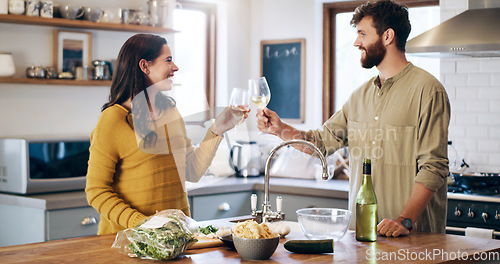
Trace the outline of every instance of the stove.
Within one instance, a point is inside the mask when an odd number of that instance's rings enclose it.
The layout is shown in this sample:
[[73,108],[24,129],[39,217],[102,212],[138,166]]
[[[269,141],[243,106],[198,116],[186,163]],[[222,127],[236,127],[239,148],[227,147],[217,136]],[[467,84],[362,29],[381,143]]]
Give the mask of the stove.
[[446,233],[464,235],[465,233],[465,228],[470,227],[489,229],[494,229],[494,239],[500,239],[500,194],[498,194],[498,188],[488,188],[477,190],[466,189],[455,186],[448,186],[448,201],[447,222]]

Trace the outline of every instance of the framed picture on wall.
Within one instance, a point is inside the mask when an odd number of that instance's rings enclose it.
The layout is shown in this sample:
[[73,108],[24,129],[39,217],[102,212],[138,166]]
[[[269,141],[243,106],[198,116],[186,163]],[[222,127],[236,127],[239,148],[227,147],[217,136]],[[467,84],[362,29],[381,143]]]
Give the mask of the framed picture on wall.
[[266,77],[271,93],[271,99],[267,107],[276,112],[284,121],[295,123],[303,123],[305,120],[305,39],[288,39],[284,40],[261,40],[261,76]]
[[91,49],[92,45],[92,36],[90,32],[67,31],[55,30],[54,33],[54,62],[59,72],[70,72],[74,73],[76,67],[83,66],[90,66],[92,53]]

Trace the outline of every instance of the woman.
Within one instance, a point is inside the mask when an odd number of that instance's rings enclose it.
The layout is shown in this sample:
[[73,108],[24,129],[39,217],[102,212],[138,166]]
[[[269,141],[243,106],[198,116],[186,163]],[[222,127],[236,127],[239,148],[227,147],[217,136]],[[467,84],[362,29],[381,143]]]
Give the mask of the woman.
[[116,233],[121,230],[135,226],[148,216],[165,209],[179,209],[189,216],[189,206],[184,185],[185,178],[192,181],[199,180],[211,163],[224,132],[234,127],[236,123],[227,109],[222,112],[208,131],[203,142],[195,149],[187,138],[184,123],[175,106],[175,100],[159,92],[172,89],[171,78],[178,69],[172,59],[171,51],[165,39],[157,35],[137,34],[126,41],[119,53],[117,60],[117,68],[112,82],[109,100],[102,108],[102,112],[96,127],[92,132],[86,191],[88,201],[101,215],[98,234]]

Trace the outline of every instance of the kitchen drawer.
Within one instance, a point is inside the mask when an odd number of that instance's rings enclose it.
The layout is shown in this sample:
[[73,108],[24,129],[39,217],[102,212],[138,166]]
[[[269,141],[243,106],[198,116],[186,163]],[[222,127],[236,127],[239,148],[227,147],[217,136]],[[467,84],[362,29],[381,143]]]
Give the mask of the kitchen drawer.
[[[321,208],[329,208],[348,209],[348,199],[340,199],[320,197],[286,194],[274,193],[270,193],[271,210],[276,212],[276,197],[281,196],[283,200],[283,211],[285,214],[285,220],[290,221],[297,221],[297,217],[296,213],[297,209],[314,207]],[[260,206],[264,200],[264,192],[260,192],[258,205]],[[259,211],[261,208],[258,208]]]
[[192,218],[198,221],[239,216],[251,214],[250,203],[250,197],[253,192],[247,191],[249,192],[224,193],[226,194],[207,195],[193,196],[191,205],[192,213]]
[[[46,211],[46,240],[50,240],[84,236],[95,235],[97,234],[98,224],[100,217],[98,212],[93,207],[79,207],[77,208],[73,208],[67,209]],[[91,220],[90,222],[84,223],[86,220]],[[90,219],[95,219],[95,222],[94,222]]]

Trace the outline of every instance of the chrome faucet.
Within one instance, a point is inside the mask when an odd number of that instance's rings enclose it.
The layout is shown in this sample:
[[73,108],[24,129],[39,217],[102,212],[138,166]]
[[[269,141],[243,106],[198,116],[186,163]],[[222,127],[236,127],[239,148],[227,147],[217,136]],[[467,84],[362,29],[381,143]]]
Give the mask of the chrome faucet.
[[323,170],[322,179],[327,180],[328,178],[327,164],[324,156],[318,148],[312,143],[307,141],[301,140],[291,140],[283,142],[271,150],[266,161],[265,167],[264,190],[264,197],[263,208],[261,211],[257,211],[257,196],[253,193],[251,197],[251,202],[252,216],[256,217],[261,216],[262,222],[270,222],[275,221],[284,220],[284,215],[282,212],[282,198],[277,196],[277,212],[271,212],[271,205],[269,199],[269,169],[271,160],[274,155],[281,147],[293,144],[300,144],[308,146],[317,153],[321,161]]

